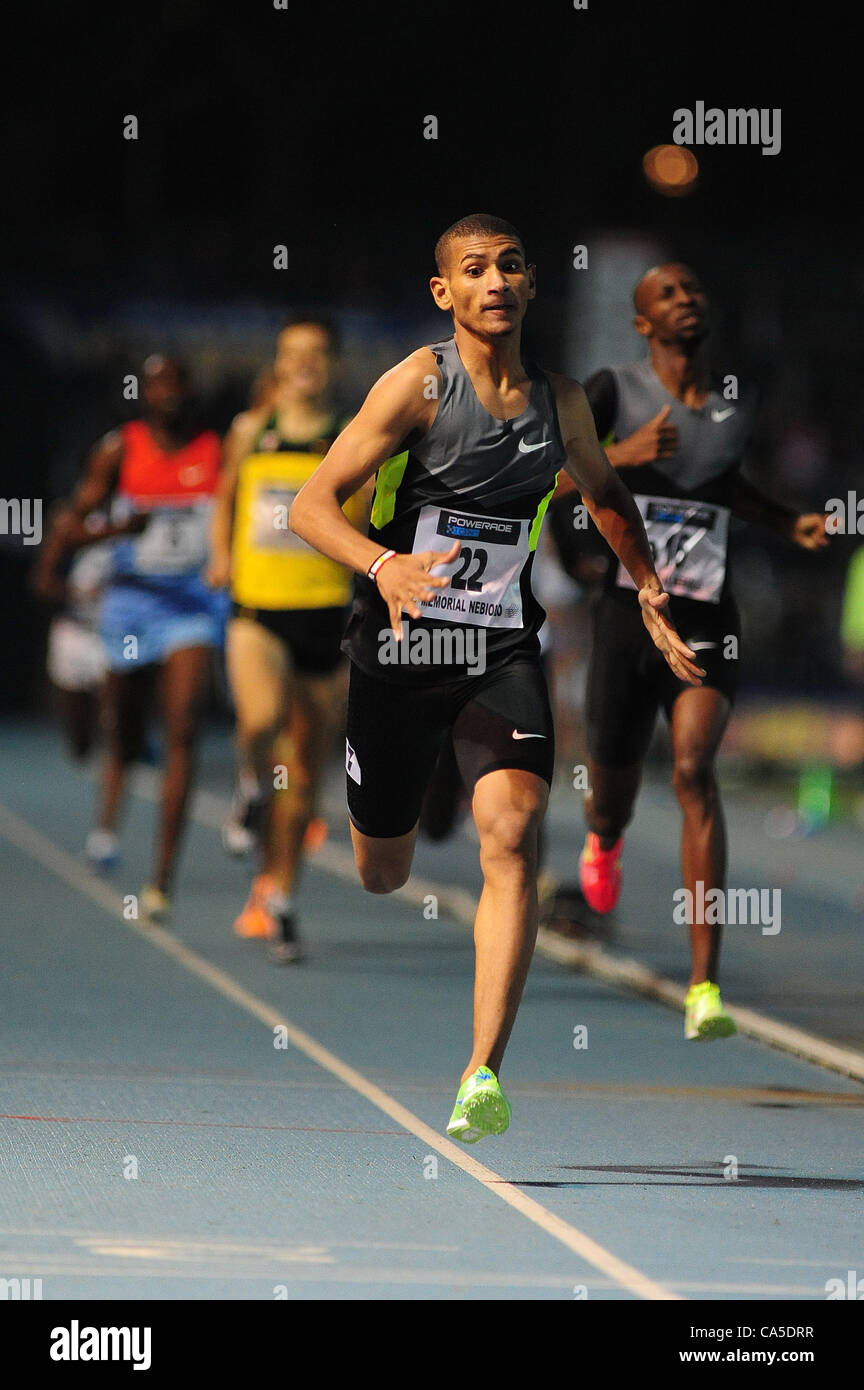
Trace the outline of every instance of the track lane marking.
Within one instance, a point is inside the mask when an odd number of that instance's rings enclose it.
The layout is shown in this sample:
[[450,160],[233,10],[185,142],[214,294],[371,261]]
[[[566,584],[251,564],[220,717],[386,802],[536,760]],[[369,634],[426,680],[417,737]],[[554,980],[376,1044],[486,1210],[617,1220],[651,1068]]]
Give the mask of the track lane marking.
[[271,1029],[282,1027],[293,1046],[397,1123],[580,1258],[641,1299],[656,1301],[680,1300],[682,1296],[660,1284],[608,1250],[443,1137],[386,1092],[224,972],[181,943],[166,930],[155,926],[143,927],[123,916],[123,897],[91,874],[84,866],[0,802],[0,832],[7,841],[120,921],[128,928]]
[[219,1128],[284,1132],[383,1135],[409,1138],[409,1134],[403,1130],[393,1130],[312,1126],[267,1125],[225,1121],[205,1121],[195,1120],[119,1117],[65,1116],[0,1113],[0,1120],[65,1124],[106,1124],[190,1127]]

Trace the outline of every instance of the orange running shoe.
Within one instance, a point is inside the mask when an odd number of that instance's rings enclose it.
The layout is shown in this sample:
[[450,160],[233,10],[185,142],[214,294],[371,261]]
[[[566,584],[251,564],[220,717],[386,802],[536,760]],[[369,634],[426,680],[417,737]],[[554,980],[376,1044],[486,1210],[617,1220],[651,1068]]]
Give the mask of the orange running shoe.
[[253,879],[249,897],[244,907],[234,923],[234,933],[240,937],[248,939],[267,939],[276,931],[276,923],[271,913],[267,910],[266,902],[275,885],[272,876],[265,874],[260,874]]
[[620,894],[621,881],[620,858],[623,841],[623,836],[608,850],[601,849],[599,836],[589,831],[579,862],[579,879],[583,894],[590,907],[599,914],[610,913],[616,905]]
[[309,822],[304,836],[303,847],[307,853],[315,853],[320,849],[328,838],[329,826],[326,820],[316,817]]

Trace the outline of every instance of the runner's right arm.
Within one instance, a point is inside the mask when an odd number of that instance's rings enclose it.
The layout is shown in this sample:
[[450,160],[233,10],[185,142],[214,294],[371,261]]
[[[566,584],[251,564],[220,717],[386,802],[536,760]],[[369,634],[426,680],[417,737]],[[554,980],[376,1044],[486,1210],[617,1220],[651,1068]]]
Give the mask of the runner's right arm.
[[[436,401],[427,399],[428,377],[438,374],[433,354],[423,347],[386,373],[372,388],[357,415],[345,427],[317,469],[296,496],[289,515],[290,528],[315,549],[364,576],[382,552],[380,544],[363,535],[348,520],[341,508],[388,459],[401,450],[409,437],[418,438],[428,430],[435,416]],[[448,578],[430,576],[432,566],[455,561],[461,545],[456,540],[448,551],[395,556],[381,567],[374,581],[386,603],[397,640],[401,637],[402,612],[417,620],[422,616],[416,601],[432,599],[434,589],[447,586]]]
[[122,436],[119,431],[112,431],[101,439],[90,453],[83,478],[62,514],[61,521],[64,542],[66,550],[76,550],[104,540],[140,533],[149,520],[145,514],[134,514],[121,522],[106,522],[96,526],[86,523],[92,513],[105,510],[116,487],[122,460],[123,446]]

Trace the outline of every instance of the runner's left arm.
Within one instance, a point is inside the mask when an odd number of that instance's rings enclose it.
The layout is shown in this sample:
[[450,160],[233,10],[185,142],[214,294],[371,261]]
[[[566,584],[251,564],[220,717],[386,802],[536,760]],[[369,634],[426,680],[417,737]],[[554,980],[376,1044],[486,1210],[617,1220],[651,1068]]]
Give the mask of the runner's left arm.
[[826,525],[827,515],[823,513],[800,513],[769,498],[738,473],[735,480],[731,508],[732,514],[744,521],[757,523],[776,531],[802,548],[813,550],[824,548],[829,543]]
[[581,493],[586,506],[599,531],[631,576],[637,588],[643,619],[652,639],[677,677],[691,685],[700,685],[705,671],[697,665],[695,655],[682,640],[666,612],[669,599],[656,572],[641,516],[630,492],[620,479],[599,443],[592,414],[583,388],[577,382],[550,375],[556,394],[559,423],[566,454],[565,470]]
[[[355,511],[353,518],[353,523],[363,534],[367,534],[374,500],[376,480],[374,475],[367,479],[354,495]],[[350,425],[354,417],[346,416],[340,423],[340,432]]]

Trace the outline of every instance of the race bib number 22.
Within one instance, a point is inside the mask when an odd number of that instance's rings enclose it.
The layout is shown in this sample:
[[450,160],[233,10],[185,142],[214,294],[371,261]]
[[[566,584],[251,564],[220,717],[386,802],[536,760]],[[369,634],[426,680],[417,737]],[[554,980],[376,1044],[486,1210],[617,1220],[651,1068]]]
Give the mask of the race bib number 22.
[[[436,590],[433,599],[418,604],[423,617],[486,627],[519,628],[523,623],[520,576],[529,555],[529,524],[526,520],[480,516],[455,509],[426,506],[420,510],[412,553],[447,550],[455,539],[460,540],[460,554],[447,571],[449,579],[447,587]],[[443,574],[442,567],[435,567],[433,574]]]

